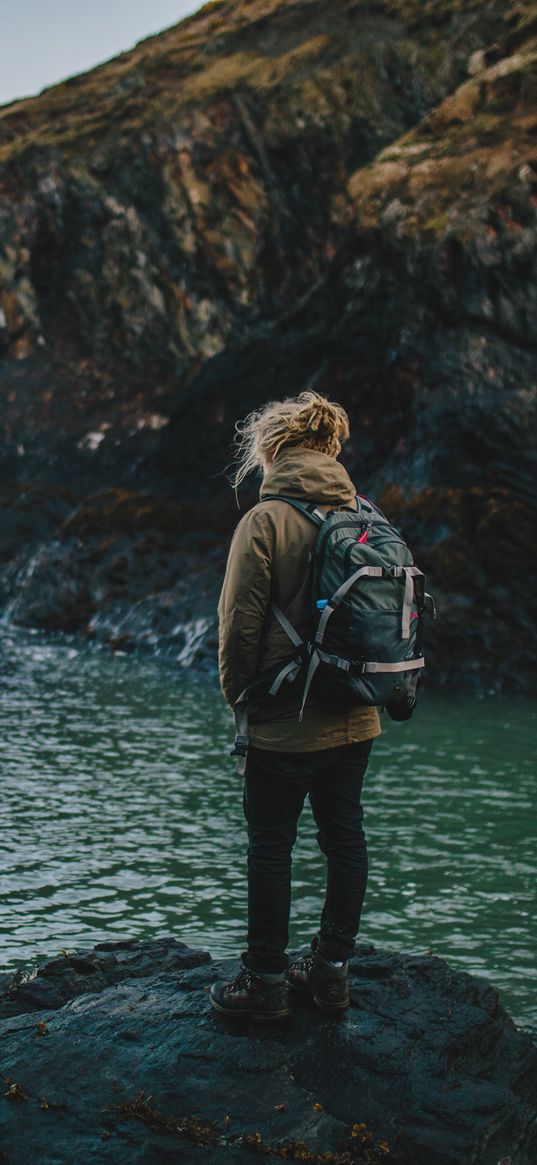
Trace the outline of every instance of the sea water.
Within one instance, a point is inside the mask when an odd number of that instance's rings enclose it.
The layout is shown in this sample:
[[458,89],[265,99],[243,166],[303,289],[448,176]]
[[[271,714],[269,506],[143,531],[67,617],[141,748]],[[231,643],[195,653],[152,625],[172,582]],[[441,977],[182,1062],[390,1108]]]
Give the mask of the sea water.
[[[65,637],[52,638],[7,626],[1,631],[1,704],[0,969],[105,940],[170,935],[217,955],[238,955],[245,945],[246,881],[242,783],[229,756],[234,728],[214,677],[198,676],[174,661],[95,649]],[[377,946],[413,952],[431,951],[462,969],[490,977],[517,1022],[537,1027],[535,901],[537,862],[535,799],[537,708],[524,698],[424,692],[410,724],[393,724],[383,715],[383,733],[374,746],[363,793],[370,860],[370,875],[360,938]],[[310,809],[305,806],[294,856],[291,946],[306,943],[315,931],[322,902],[325,869]]]

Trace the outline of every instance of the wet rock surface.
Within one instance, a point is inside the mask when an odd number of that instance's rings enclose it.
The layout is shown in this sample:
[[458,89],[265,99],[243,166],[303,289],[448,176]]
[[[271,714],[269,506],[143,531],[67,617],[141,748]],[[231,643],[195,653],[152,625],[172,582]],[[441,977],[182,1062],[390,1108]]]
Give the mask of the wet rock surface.
[[391,1162],[407,1165],[533,1165],[537,1152],[536,1114],[537,1050],[529,1035],[517,1030],[499,1002],[497,992],[485,981],[453,970],[434,956],[407,956],[361,944],[351,966],[351,1009],[342,1020],[327,1019],[301,1000],[295,1005],[292,1020],[274,1028],[229,1022],[211,1011],[207,994],[210,982],[236,974],[236,961],[213,962],[204,950],[191,950],[173,939],[100,944],[92,950],[65,953],[35,970],[1,976],[0,1025],[3,1091],[0,1101],[0,1146],[4,1162],[20,1165],[60,1165],[74,1160],[121,1163],[171,1161],[247,1161],[256,1153],[271,1162],[281,1159],[339,1163]]
[[[205,513],[197,504],[183,505],[171,498],[156,498],[149,493],[113,488],[89,496],[79,507],[67,506],[64,493],[59,494],[65,519],[57,525],[54,535],[27,554],[14,580],[11,570],[11,588],[6,586],[9,619],[19,625],[53,631],[81,632],[86,638],[122,650],[149,649],[178,660],[181,664],[214,668],[217,648],[216,608],[225,559],[222,531],[228,520],[225,512]],[[22,506],[20,493],[14,506],[31,513],[34,495],[29,491]]]
[[[165,611],[186,640],[200,620],[207,620],[206,658],[214,658],[214,574],[219,576],[237,512],[224,477],[235,420],[263,401],[313,384],[344,402],[354,431],[344,459],[358,488],[372,494],[407,536],[439,597],[440,621],[430,637],[429,678],[496,689],[531,687],[537,610],[531,571],[535,509],[536,269],[537,187],[536,4],[503,1],[331,0],[330,11],[318,0],[218,0],[185,21],[98,68],[0,110],[0,410],[4,435],[0,508],[0,598],[21,624],[100,635],[108,642],[167,644]],[[194,576],[200,576],[194,606],[187,595]],[[195,547],[183,537],[198,532],[206,538]],[[253,489],[241,498],[243,509],[256,497]]]

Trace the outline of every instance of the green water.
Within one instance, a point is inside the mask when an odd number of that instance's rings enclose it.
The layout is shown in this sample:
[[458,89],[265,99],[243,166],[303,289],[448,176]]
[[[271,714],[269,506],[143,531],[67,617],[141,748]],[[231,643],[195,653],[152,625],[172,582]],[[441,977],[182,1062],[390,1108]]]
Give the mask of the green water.
[[[107,939],[168,934],[219,954],[237,955],[245,944],[245,848],[240,783],[228,756],[233,727],[214,680],[196,677],[168,662],[83,648],[74,642],[4,629],[1,636],[2,831],[0,839],[0,968]],[[366,781],[365,802],[371,873],[360,937],[379,945],[415,952],[430,950],[468,971],[486,975],[501,989],[503,1002],[520,1024],[537,1025],[534,897],[537,854],[535,843],[535,754],[537,710],[530,700],[492,697],[480,701],[427,694],[410,726],[385,723],[383,737],[376,743]],[[309,807],[304,812],[294,861],[293,946],[307,941],[317,924],[324,874]]]

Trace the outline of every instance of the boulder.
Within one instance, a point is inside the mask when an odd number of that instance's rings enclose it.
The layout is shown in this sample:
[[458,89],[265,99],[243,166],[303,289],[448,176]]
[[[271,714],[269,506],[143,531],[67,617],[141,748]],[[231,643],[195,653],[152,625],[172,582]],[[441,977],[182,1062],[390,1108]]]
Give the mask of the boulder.
[[257,1154],[270,1163],[284,1160],[345,1165],[385,1162],[400,1165],[533,1165],[537,1157],[537,1048],[528,1034],[516,1028],[489,982],[452,969],[437,956],[411,956],[360,944],[351,965],[351,1008],[342,1019],[327,1018],[302,999],[295,1004],[291,1020],[273,1026],[231,1022],[211,1009],[207,992],[213,980],[233,978],[239,966],[235,960],[213,961],[208,953],[165,939],[101,943],[92,950],[66,952],[36,968],[2,975],[0,1011],[3,1093],[0,1099],[0,1160],[6,1165],[72,1165],[73,1161],[134,1165],[202,1161],[212,1165],[246,1162]]

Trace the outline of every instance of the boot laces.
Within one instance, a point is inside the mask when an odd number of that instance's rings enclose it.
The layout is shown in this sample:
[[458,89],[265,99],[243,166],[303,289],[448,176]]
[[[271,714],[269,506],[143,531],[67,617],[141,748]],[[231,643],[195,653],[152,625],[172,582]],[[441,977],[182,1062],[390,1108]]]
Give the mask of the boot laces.
[[311,972],[313,966],[315,955],[311,952],[300,957],[294,964],[293,970],[309,975]]
[[249,991],[253,987],[252,973],[248,965],[244,964],[242,968],[233,983],[232,990],[239,990],[243,988]]

